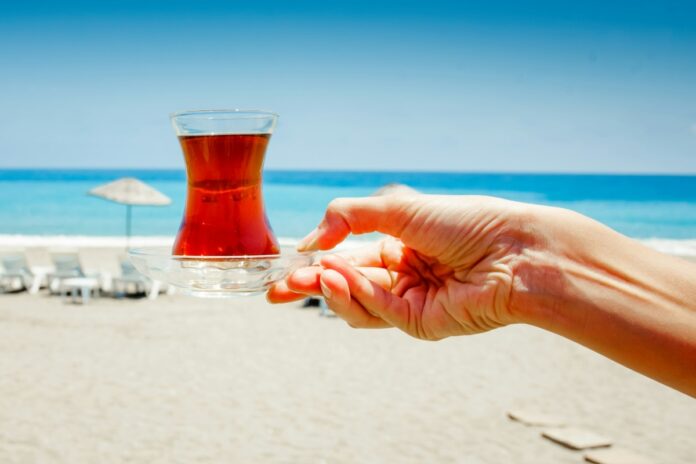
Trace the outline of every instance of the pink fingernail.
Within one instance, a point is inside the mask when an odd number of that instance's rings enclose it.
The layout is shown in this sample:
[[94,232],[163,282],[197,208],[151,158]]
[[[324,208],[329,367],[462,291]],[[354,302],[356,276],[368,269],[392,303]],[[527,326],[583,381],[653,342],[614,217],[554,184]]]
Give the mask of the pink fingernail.
[[317,249],[317,240],[319,232],[318,228],[313,229],[308,235],[298,242],[297,247],[296,247],[298,251],[309,251]]
[[322,292],[326,299],[332,299],[332,293],[330,289],[326,286],[324,282],[320,280],[320,285]]

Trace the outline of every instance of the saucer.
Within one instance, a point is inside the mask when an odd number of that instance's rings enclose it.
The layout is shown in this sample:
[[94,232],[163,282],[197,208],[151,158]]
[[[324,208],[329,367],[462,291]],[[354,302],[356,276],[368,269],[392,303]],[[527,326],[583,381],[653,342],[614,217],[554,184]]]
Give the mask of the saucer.
[[183,256],[171,255],[171,248],[159,247],[150,247],[129,250],[129,258],[138,271],[152,279],[172,285],[190,295],[201,297],[226,297],[243,296],[263,293],[274,283],[284,278],[293,271],[299,268],[312,265],[314,261],[314,253],[300,253],[293,251],[283,252],[277,255],[243,256]]

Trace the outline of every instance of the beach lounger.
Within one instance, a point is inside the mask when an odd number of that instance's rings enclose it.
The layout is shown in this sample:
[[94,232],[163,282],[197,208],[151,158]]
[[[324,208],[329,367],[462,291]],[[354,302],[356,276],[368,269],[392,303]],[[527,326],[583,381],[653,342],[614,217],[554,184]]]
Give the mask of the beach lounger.
[[161,287],[161,283],[152,281],[137,270],[129,260],[124,258],[120,260],[121,276],[113,279],[112,281],[114,297],[123,297],[128,295],[147,294],[150,299],[157,298]]
[[3,256],[0,260],[1,267],[0,272],[0,291],[7,292],[21,291],[30,288],[33,282],[34,277],[27,264],[26,259],[23,254],[12,254]]
[[55,268],[54,272],[47,275],[47,279],[49,291],[52,294],[58,294],[62,292],[61,284],[64,279],[87,277],[83,270],[77,253],[72,252],[70,253],[54,253],[50,255]]
[[88,303],[92,296],[97,297],[99,296],[100,288],[99,278],[89,277],[74,277],[72,278],[66,278],[61,281],[61,295],[64,301],[67,301],[68,294],[70,296],[70,300],[74,303],[81,302],[83,305]]

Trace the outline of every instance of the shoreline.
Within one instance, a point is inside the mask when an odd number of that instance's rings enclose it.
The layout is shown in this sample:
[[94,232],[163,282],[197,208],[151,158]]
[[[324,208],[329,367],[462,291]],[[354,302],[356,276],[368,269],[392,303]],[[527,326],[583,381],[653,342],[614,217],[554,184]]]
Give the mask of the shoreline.
[[[126,247],[126,236],[67,235],[4,235],[0,234],[0,249],[10,247],[28,248],[43,247],[108,248],[113,248]],[[175,236],[132,236],[129,240],[130,247],[172,246]],[[299,239],[293,238],[279,237],[278,240],[282,247],[295,246]]]
[[[35,235],[13,234],[0,234],[0,251],[7,251],[32,248],[49,248],[53,249],[68,248],[126,248],[126,236],[67,235]],[[690,239],[670,239],[656,237],[636,239],[641,243],[662,253],[688,258],[696,258],[696,238]],[[175,236],[132,236],[129,242],[131,248],[138,247],[171,247]],[[350,237],[341,244],[338,249],[357,248],[373,242],[368,238]],[[277,237],[281,247],[295,247],[300,238],[288,237]]]

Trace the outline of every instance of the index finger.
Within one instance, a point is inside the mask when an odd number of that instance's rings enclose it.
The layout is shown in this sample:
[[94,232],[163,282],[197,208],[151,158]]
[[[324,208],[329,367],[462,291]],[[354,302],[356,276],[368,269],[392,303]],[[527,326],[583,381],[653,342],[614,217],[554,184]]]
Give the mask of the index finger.
[[331,201],[328,206],[324,217],[319,226],[300,242],[297,247],[299,251],[320,250],[329,250],[345,239],[350,233],[361,234],[372,232],[381,232],[398,238],[410,219],[410,214],[405,214],[412,204],[415,196],[388,195],[375,197],[357,198],[342,198]]

